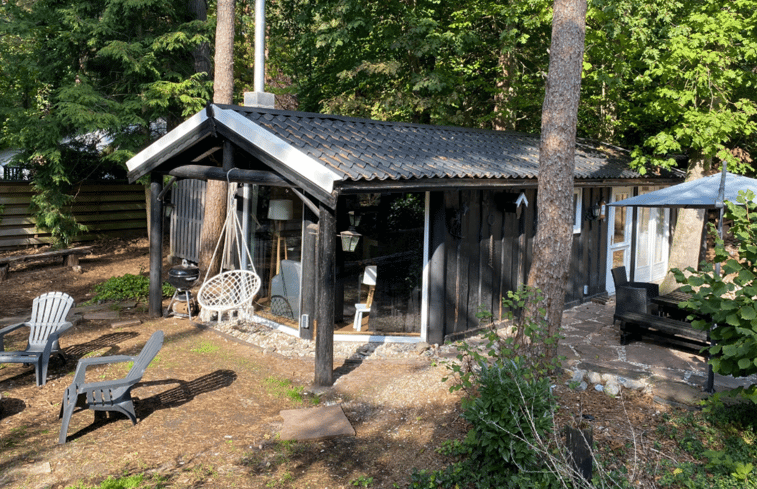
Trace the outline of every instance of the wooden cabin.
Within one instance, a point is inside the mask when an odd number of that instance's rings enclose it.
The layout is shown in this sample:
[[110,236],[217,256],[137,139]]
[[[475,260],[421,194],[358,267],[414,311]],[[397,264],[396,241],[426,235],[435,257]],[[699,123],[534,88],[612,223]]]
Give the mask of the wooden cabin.
[[[236,265],[255,268],[263,283],[255,303],[259,320],[300,337],[312,338],[316,323],[336,340],[440,343],[480,327],[479,311],[488,311],[497,319],[502,313],[502,297],[525,281],[532,259],[532,243],[537,227],[536,201],[539,143],[538,135],[368,120],[338,116],[236,106],[210,105],[127,162],[131,181],[150,173],[156,214],[165,175],[182,180],[172,191],[171,243],[173,256],[195,261],[202,216],[203,180],[224,179],[236,184],[237,208],[244,222],[253,263]],[[615,147],[579,141],[575,155],[574,240],[566,303],[569,307],[613,291],[609,269],[624,264],[636,280],[654,280],[667,266],[670,220],[667,211],[605,208],[606,203],[682,181],[680,175],[642,175],[630,169],[628,152]],[[358,309],[365,309],[368,293],[373,300],[357,325]],[[342,245],[342,238],[358,238],[356,246]],[[373,282],[366,282],[366,271],[375,271]]]

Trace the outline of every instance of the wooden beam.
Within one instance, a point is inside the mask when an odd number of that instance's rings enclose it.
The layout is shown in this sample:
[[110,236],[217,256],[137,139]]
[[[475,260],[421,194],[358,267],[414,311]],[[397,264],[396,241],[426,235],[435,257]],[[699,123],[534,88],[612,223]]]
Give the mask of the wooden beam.
[[163,176],[156,173],[152,173],[150,187],[151,200],[150,219],[150,256],[149,313],[150,317],[158,317],[162,316],[162,269],[163,203],[158,198],[162,190],[163,184]]
[[321,203],[318,230],[319,255],[318,266],[318,282],[319,286],[316,317],[317,321],[315,361],[315,374],[314,385],[319,386],[333,386],[333,352],[334,330],[335,300],[335,280],[336,224],[335,211]]
[[273,172],[254,170],[250,170],[235,168],[228,174],[223,168],[210,166],[198,165],[184,165],[169,171],[168,174],[178,178],[202,180],[221,180],[241,183],[256,184],[277,187],[292,187],[291,183]]
[[193,179],[206,181],[211,180],[218,180],[241,183],[263,185],[267,186],[288,188],[299,197],[312,212],[318,217],[319,212],[318,207],[306,196],[298,190],[292,183],[280,176],[272,172],[266,171],[233,168],[230,173],[221,168],[201,165],[185,165],[169,171],[168,175],[179,178],[186,179]]

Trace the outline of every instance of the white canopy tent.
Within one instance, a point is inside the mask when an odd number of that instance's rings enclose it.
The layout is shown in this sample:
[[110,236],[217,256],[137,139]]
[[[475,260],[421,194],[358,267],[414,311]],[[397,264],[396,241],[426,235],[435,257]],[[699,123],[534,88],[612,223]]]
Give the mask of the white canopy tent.
[[[718,231],[721,240],[723,236],[722,226],[724,207],[723,201],[736,202],[739,192],[750,190],[757,196],[757,179],[728,173],[724,162],[723,169],[721,173],[683,183],[641,195],[608,204],[612,206],[669,208],[719,209]],[[708,393],[713,391],[714,378],[711,366],[708,367],[708,379],[705,389]],[[716,263],[716,273],[720,273],[720,266]]]
[[675,208],[700,208],[709,209],[720,208],[724,199],[735,203],[739,190],[752,190],[757,196],[757,179],[725,172],[694,180],[676,185],[652,192],[609,204],[614,206]]

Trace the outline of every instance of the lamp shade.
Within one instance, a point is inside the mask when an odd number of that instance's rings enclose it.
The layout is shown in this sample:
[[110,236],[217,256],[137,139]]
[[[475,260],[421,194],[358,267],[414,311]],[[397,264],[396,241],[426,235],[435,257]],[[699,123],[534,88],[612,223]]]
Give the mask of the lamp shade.
[[293,201],[289,200],[271,200],[269,204],[268,219],[282,221],[291,220],[293,217]]

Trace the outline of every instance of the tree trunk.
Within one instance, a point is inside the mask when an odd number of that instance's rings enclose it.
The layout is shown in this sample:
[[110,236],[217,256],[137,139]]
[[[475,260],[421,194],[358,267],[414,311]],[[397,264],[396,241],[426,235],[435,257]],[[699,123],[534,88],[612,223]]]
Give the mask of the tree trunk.
[[[192,54],[194,61],[194,73],[205,73],[209,76],[211,72],[212,66],[210,55],[210,49],[208,43],[202,43],[196,47]],[[188,0],[188,8],[197,20],[206,21],[207,19],[207,5],[206,0]]]
[[[543,316],[537,311],[541,308],[545,310],[549,336],[557,335],[560,328],[571,254],[572,240],[574,164],[576,131],[585,35],[586,0],[555,0],[549,68],[542,117],[537,200],[538,226],[533,248],[533,260],[529,274],[528,285],[540,289],[543,297],[539,303],[531,297],[527,302],[520,320],[540,321]],[[554,358],[557,344],[544,349],[548,359]],[[518,339],[521,344],[528,344],[528,339],[523,337],[523,328],[518,328]]]
[[[664,294],[673,291],[679,286],[670,270],[676,268],[683,270],[690,266],[698,270],[698,266],[702,235],[705,219],[705,209],[679,209],[668,265],[668,271],[665,278],[660,286],[660,293]],[[685,181],[692,181],[706,176],[706,171],[711,167],[711,160],[699,155],[690,157],[690,162]]]
[[501,72],[496,83],[496,91],[494,97],[495,106],[494,111],[496,115],[492,122],[492,129],[502,131],[511,131],[515,130],[516,113],[512,108],[512,102],[515,97],[512,81],[513,73],[513,56],[504,52],[499,55],[498,62]]
[[[219,0],[217,7],[217,22],[215,52],[214,91],[213,102],[219,104],[233,104],[233,53],[235,0]],[[209,181],[206,188],[204,216],[200,240],[199,261],[199,267],[203,276],[207,275],[212,276],[220,271],[221,252],[217,253],[216,259],[211,264],[211,259],[214,251],[221,238],[221,232],[226,215],[226,209],[228,186],[226,181]],[[224,144],[224,169],[228,171],[233,164],[231,157],[231,144]],[[219,251],[223,248],[221,244]]]

